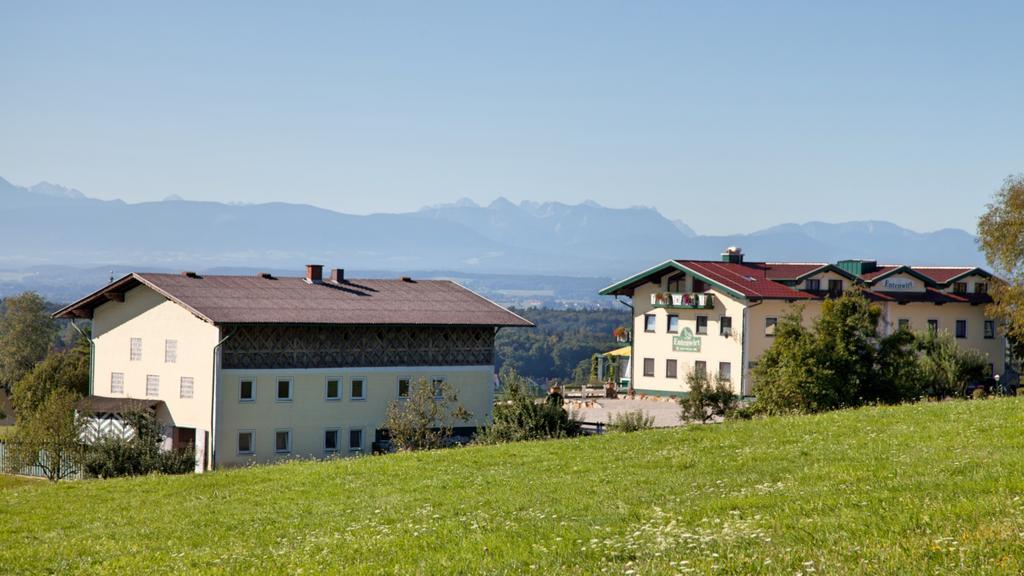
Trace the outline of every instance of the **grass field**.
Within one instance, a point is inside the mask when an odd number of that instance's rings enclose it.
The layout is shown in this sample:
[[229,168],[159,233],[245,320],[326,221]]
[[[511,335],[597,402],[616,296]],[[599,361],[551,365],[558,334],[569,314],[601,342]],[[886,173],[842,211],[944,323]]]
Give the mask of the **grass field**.
[[472,448],[321,463],[295,463],[194,476],[63,483],[0,483],[0,561],[1,573],[383,573],[688,574],[1020,574],[1024,568],[1024,400],[1007,399],[854,410],[812,417],[788,418],[558,441]]

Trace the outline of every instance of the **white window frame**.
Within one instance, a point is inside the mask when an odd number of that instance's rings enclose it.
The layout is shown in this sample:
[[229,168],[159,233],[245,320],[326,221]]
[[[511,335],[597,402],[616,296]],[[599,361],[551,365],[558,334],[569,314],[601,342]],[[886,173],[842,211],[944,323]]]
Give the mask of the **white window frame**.
[[[360,453],[359,454],[365,453],[366,439],[365,427],[352,427],[348,429],[348,433],[346,441],[347,451],[350,454]],[[353,448],[351,444],[351,433],[357,430],[360,434],[360,442],[361,444],[359,448]]]
[[130,356],[129,361],[133,362],[142,360],[143,346],[142,337],[130,337]]
[[[717,377],[723,381],[730,382],[732,381],[731,366],[731,362],[720,361],[719,364]],[[723,373],[722,369],[724,365],[729,367],[729,372],[728,377],[723,377]]]
[[[434,398],[437,399],[443,398],[443,394],[444,384],[446,384],[448,380],[446,376],[440,375],[430,376],[430,382],[431,388],[434,394]],[[435,382],[440,382],[441,386],[435,388]]]
[[[273,449],[275,454],[290,454],[292,451],[292,430],[289,428],[277,428],[274,433],[274,444]],[[282,433],[287,434],[286,448],[284,450],[277,448],[277,443],[278,435]]]
[[164,362],[167,363],[173,364],[177,362],[177,347],[178,341],[175,339],[165,339],[165,358]]
[[[325,401],[341,401],[344,393],[344,378],[341,376],[326,376],[324,383],[324,397]],[[337,386],[337,393],[335,396],[331,396],[329,392],[330,381],[336,382]]]
[[[238,401],[241,403],[252,403],[256,402],[257,396],[257,379],[254,377],[243,377],[245,376],[239,378],[238,385]],[[251,390],[252,394],[251,398],[243,398],[241,393],[242,391],[242,383],[246,381],[251,382]]]
[[[253,455],[256,451],[256,434],[255,430],[247,429],[238,430],[236,434],[236,455]],[[250,449],[247,451],[242,451],[240,445],[240,439],[243,434],[250,434]]]
[[[110,393],[115,394],[124,394],[124,372],[111,372],[110,387]],[[117,385],[117,389],[115,389],[115,380]]]
[[[404,375],[406,376],[398,376],[396,379],[396,383],[397,397],[400,399],[404,399],[408,398],[411,391],[413,380],[412,376]],[[404,396],[401,392],[402,380],[407,381],[407,386],[406,393]]]
[[[292,402],[294,397],[294,380],[290,377],[277,377],[274,381],[274,397],[276,402]],[[285,399],[279,396],[280,386],[281,382],[288,382],[288,395]]]
[[[675,314],[669,314],[665,317],[667,318],[666,328],[668,333],[678,333],[680,320],[679,316]],[[675,328],[673,331],[673,320],[675,320]]]
[[[181,376],[179,380],[179,399],[190,399],[194,398],[194,378],[190,376]],[[187,397],[185,393],[186,387],[186,381],[188,381],[188,394]]]
[[[322,448],[324,454],[336,454],[340,452],[341,435],[340,434],[341,429],[336,427],[323,429],[324,434],[322,438]],[[334,431],[335,435],[335,449],[329,449],[326,442],[327,434]]]
[[[350,378],[348,387],[349,395],[349,399],[352,401],[365,401],[367,397],[367,378],[362,376],[354,376]],[[361,381],[362,383],[362,395],[357,397],[353,395],[354,382]]]
[[[146,376],[146,380],[145,397],[159,397],[160,393],[160,375],[148,374]],[[155,383],[155,393],[151,393],[151,378]]]

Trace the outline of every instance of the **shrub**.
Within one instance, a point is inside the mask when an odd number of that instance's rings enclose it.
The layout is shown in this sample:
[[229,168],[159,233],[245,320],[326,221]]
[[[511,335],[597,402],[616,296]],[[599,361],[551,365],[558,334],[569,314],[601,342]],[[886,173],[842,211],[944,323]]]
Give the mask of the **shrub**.
[[384,425],[394,446],[400,450],[419,450],[439,448],[448,444],[452,435],[455,421],[467,421],[473,416],[459,403],[455,389],[446,382],[442,382],[438,388],[424,380],[411,382],[407,398],[391,401],[388,406]]
[[715,417],[727,417],[736,409],[737,401],[730,384],[716,376],[714,385],[711,385],[705,373],[692,372],[686,377],[689,388],[688,395],[679,399],[681,410],[680,418],[684,421],[698,421],[705,423]]
[[528,382],[511,367],[506,367],[501,370],[501,378],[504,388],[502,395],[494,407],[494,420],[492,426],[478,432],[477,441],[484,443],[495,443],[576,436],[581,432],[580,424],[571,417],[562,406],[562,398],[560,394],[552,394],[543,402],[538,402],[528,394]]
[[122,436],[109,435],[99,438],[90,446],[85,462],[85,471],[90,476],[104,478],[144,475],[157,472],[167,474],[182,474],[194,472],[195,466],[195,450],[192,446],[182,449],[164,451],[159,448],[165,439],[160,424],[152,413],[140,408],[128,410],[122,417],[134,433],[129,439]]
[[632,411],[620,412],[612,417],[609,424],[609,430],[616,432],[632,432],[650,429],[654,427],[654,417],[639,409]]
[[930,396],[941,398],[953,396],[958,397],[965,397],[967,384],[973,380],[979,380],[984,377],[986,368],[986,359],[978,350],[958,346],[954,338],[947,332],[937,334],[929,332],[918,336],[921,351],[920,366],[924,391]]

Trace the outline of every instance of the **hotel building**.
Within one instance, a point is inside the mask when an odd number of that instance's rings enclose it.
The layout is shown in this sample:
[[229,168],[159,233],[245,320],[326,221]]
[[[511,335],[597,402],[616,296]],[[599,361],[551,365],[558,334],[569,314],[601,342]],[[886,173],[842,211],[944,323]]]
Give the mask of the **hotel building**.
[[1001,373],[1006,369],[1006,339],[998,333],[996,322],[985,315],[985,305],[992,301],[987,291],[993,275],[978,267],[923,267],[899,265],[880,265],[870,260],[844,260],[835,264],[746,262],[740,249],[730,248],[719,261],[668,260],[605,288],[600,294],[630,298],[633,311],[632,383],[636,392],[669,395],[687,392],[686,378],[691,371],[701,371],[713,378],[716,374],[731,383],[737,394],[752,395],[751,371],[761,354],[772,345],[776,323],[797,303],[803,306],[804,320],[809,322],[820,314],[822,301],[857,286],[881,310],[879,333],[886,336],[901,328],[951,332],[959,344],[979,350],[988,360],[990,372]]

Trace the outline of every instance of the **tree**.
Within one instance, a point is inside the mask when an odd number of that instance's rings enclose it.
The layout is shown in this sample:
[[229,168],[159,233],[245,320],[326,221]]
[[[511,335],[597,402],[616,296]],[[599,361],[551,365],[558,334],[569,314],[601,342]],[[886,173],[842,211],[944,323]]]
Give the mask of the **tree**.
[[398,450],[420,450],[444,447],[451,438],[456,421],[467,422],[472,418],[472,414],[459,404],[455,389],[445,381],[435,384],[428,383],[425,379],[410,383],[408,397],[391,401],[387,408],[384,426],[388,431],[390,439]]
[[697,421],[705,423],[716,417],[727,417],[736,407],[737,401],[729,382],[723,380],[716,375],[714,385],[710,383],[706,373],[693,371],[688,374],[687,381],[689,390],[687,395],[679,399],[681,410],[680,418],[685,422]]
[[987,311],[990,317],[1004,320],[1006,333],[1013,343],[1024,343],[1024,174],[1008,177],[978,222],[978,240],[988,262],[1004,282],[994,282],[990,287],[990,294],[993,300]]
[[5,314],[0,318],[0,385],[7,391],[46,356],[57,333],[57,325],[46,310],[46,304],[42,297],[33,292],[27,292],[20,295],[4,299]]
[[9,471],[16,472],[28,466],[39,466],[50,481],[56,482],[78,472],[82,466],[86,449],[81,437],[86,421],[76,414],[76,403],[79,397],[71,390],[61,388],[52,392],[33,412],[20,414],[19,422],[14,434],[7,444]]
[[143,475],[158,472],[166,474],[181,474],[193,472],[196,464],[194,446],[166,451],[160,448],[165,439],[161,425],[153,412],[139,405],[122,412],[122,417],[132,431],[132,435],[128,437],[108,434],[98,439],[89,447],[84,466],[87,473],[91,476],[102,478]]
[[18,413],[31,412],[56,389],[61,388],[69,389],[81,397],[88,394],[90,366],[90,347],[88,338],[79,338],[73,348],[64,352],[54,352],[38,363],[13,386],[11,400]]
[[902,330],[883,338],[878,338],[876,329],[880,311],[858,291],[849,291],[839,298],[823,301],[820,315],[811,328],[804,327],[802,320],[802,308],[797,307],[779,322],[774,343],[761,357],[754,371],[756,401],[753,409],[768,414],[793,412],[806,413],[856,406],[869,402],[896,403],[917,397],[920,393],[917,348],[913,334]]

